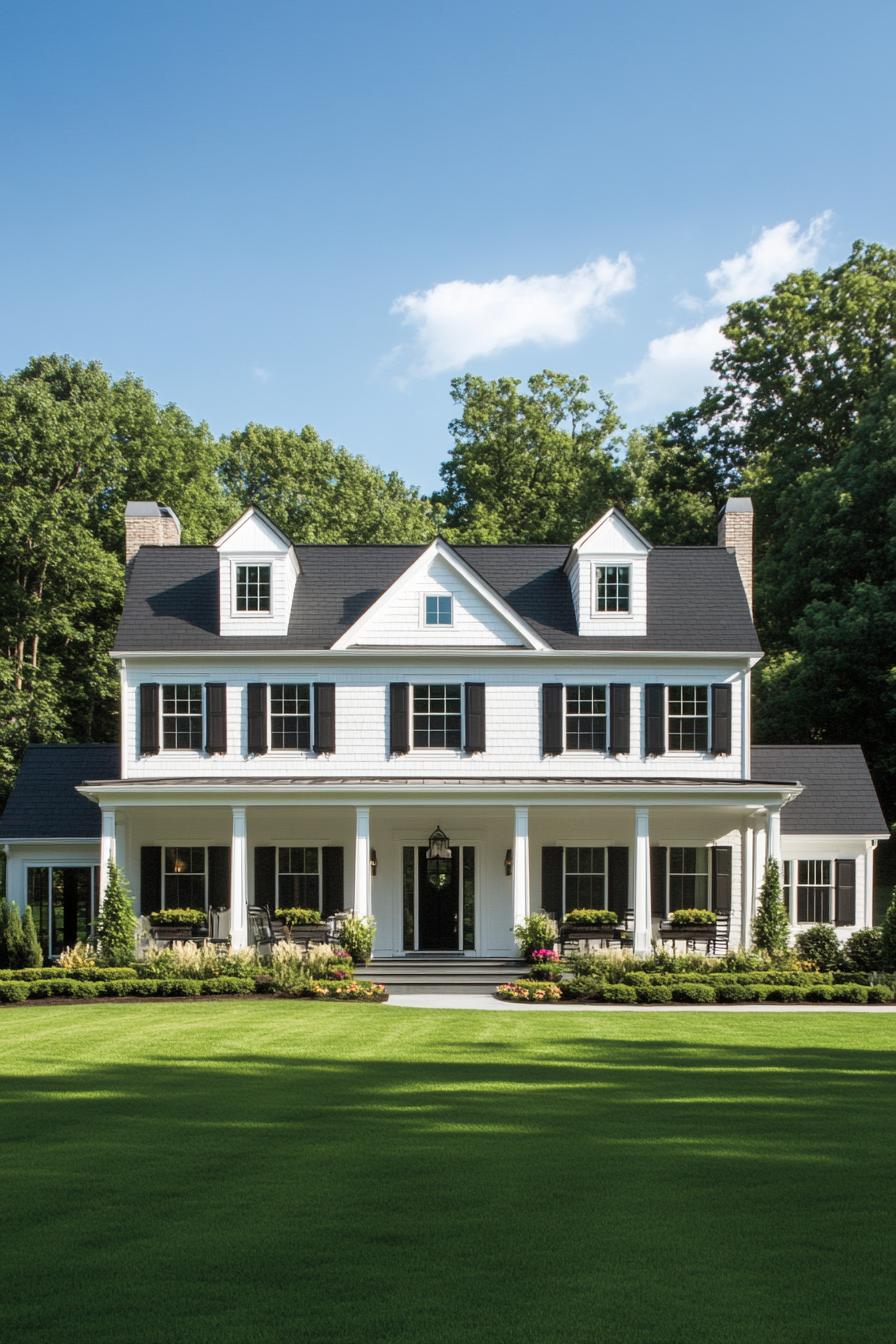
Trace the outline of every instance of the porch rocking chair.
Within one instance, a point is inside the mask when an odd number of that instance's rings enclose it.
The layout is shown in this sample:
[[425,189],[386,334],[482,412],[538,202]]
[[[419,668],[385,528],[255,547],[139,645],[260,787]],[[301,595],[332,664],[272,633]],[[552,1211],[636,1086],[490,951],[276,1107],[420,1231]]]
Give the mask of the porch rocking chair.
[[271,956],[273,948],[273,937],[269,912],[266,907],[248,906],[248,937],[249,945],[254,947],[259,956]]
[[718,913],[711,938],[707,945],[707,955],[727,955],[730,932],[730,912]]

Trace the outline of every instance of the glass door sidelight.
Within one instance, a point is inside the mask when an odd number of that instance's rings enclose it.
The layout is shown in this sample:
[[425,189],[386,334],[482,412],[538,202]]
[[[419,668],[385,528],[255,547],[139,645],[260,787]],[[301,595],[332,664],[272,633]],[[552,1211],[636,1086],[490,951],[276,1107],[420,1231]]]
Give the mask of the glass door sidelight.
[[471,846],[453,846],[451,863],[446,882],[437,886],[430,880],[425,847],[404,846],[402,850],[402,911],[403,947],[405,951],[474,951],[475,944],[475,848]]
[[90,937],[95,917],[98,885],[98,869],[90,866],[58,866],[54,867],[28,867],[26,897],[32,914],[40,943],[46,957],[57,957],[62,950]]

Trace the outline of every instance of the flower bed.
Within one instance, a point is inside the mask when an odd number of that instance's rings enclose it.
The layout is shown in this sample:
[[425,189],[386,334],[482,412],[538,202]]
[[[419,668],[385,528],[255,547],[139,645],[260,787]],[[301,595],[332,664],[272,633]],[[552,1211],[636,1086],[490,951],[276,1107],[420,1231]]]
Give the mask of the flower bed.
[[515,1002],[531,1002],[535,1003],[552,1002],[560,1002],[562,996],[560,986],[549,981],[530,980],[526,981],[510,982],[499,985],[496,993],[499,998]]
[[309,996],[316,999],[382,1002],[388,997],[384,984],[358,980],[337,981],[313,981]]

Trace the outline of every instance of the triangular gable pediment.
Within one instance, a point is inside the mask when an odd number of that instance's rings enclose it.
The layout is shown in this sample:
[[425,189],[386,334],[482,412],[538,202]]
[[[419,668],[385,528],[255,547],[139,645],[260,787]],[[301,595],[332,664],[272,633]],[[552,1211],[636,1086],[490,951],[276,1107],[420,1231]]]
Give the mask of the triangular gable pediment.
[[287,552],[293,549],[292,542],[263,511],[255,506],[250,506],[214,544],[219,551],[270,551]]
[[618,554],[643,555],[652,549],[652,545],[618,508],[611,507],[584,533],[572,545],[566,564],[567,571],[575,559],[583,555],[596,554]]
[[[520,647],[542,650],[548,647],[528,624],[447,542],[440,538],[433,542],[331,647],[338,650],[361,646],[403,647]],[[453,599],[451,626],[427,626],[425,622],[425,599],[427,595],[449,595]]]

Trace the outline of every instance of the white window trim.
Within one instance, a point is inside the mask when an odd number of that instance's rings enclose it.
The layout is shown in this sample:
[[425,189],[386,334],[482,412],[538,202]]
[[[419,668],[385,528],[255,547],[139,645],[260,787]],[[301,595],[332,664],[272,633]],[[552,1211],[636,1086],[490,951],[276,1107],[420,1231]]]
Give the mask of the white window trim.
[[[622,620],[633,620],[633,602],[634,588],[633,565],[628,561],[618,562],[611,560],[598,560],[591,563],[591,615],[593,619]],[[628,609],[623,611],[602,610],[598,608],[597,600],[598,586],[598,570],[607,568],[624,569],[628,570],[628,586],[629,598]]]
[[[190,754],[197,756],[207,757],[206,745],[207,739],[207,722],[206,687],[204,681],[198,681],[167,681],[159,684],[158,695],[159,731],[159,753],[174,754]],[[165,747],[164,742],[164,691],[166,687],[188,686],[198,684],[200,688],[201,722],[201,743],[199,748],[187,747]]]
[[[465,681],[456,682],[450,681],[430,681],[410,682],[408,688],[409,753],[422,752],[428,753],[442,752],[456,759],[465,755],[464,744],[466,737],[465,707],[466,703]],[[416,746],[414,742],[414,685],[424,686],[445,685],[459,685],[460,695],[460,743],[458,747],[444,746]]]
[[[567,911],[566,886],[567,870],[567,850],[587,848],[592,849],[602,849],[604,854],[604,881],[603,906],[596,906],[590,908],[608,908],[607,903],[609,896],[609,864],[608,851],[610,847],[608,844],[602,844],[584,843],[580,841],[559,841],[562,852],[562,880],[561,901],[562,913],[565,918]],[[574,906],[569,908],[578,908]]]
[[[267,737],[269,753],[284,754],[296,754],[306,757],[314,757],[314,706],[315,682],[309,679],[308,682],[279,681],[266,683],[268,687],[267,700]],[[294,686],[307,684],[309,692],[309,744],[307,748],[297,747],[273,747],[273,738],[272,689],[274,685]]]
[[162,857],[161,888],[160,894],[161,909],[174,908],[183,908],[177,905],[169,907],[167,903],[166,892],[166,876],[173,875],[167,872],[165,864],[165,854],[167,849],[202,849],[204,856],[204,876],[203,880],[204,908],[208,913],[209,905],[209,893],[208,889],[209,877],[209,868],[208,845],[182,844],[161,844]]
[[[609,758],[612,754],[610,748],[610,692],[609,683],[595,683],[580,680],[568,683],[563,683],[563,746],[564,753],[568,751],[574,752],[580,757],[590,755],[602,758]],[[605,748],[589,748],[569,747],[568,742],[567,728],[568,712],[568,691],[571,686],[587,686],[604,690],[606,710],[604,716],[605,722]]]
[[[259,556],[238,556],[230,557],[230,616],[236,620],[271,620],[274,616],[275,597],[274,590],[274,564],[269,555]],[[241,611],[237,609],[237,573],[239,568],[247,566],[266,566],[269,571],[270,595],[270,608],[266,611]]]
[[[420,599],[420,627],[427,630],[454,629],[455,599],[454,594],[441,592],[421,592]],[[429,597],[448,599],[451,605],[451,618],[449,622],[428,623],[426,619],[426,602]]]
[[[712,684],[708,682],[691,680],[667,683],[664,688],[665,751],[680,758],[687,757],[694,759],[714,759],[711,749],[712,745]],[[670,689],[691,688],[705,689],[707,693],[707,711],[706,715],[707,735],[707,749],[672,748],[670,744],[670,716],[669,695]]]

